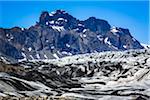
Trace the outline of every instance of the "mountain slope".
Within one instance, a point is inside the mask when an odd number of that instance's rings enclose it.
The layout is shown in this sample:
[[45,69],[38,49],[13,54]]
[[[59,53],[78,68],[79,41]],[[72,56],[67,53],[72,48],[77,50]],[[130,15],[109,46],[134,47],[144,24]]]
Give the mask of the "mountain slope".
[[46,12],[42,12],[38,22],[34,25],[27,29],[16,27],[9,29],[0,28],[0,54],[5,55],[15,59],[27,60],[28,59],[43,59],[60,58],[69,55],[73,55],[80,54],[97,52],[106,51],[113,51],[133,49],[143,49],[143,47],[137,40],[133,38],[128,29],[125,29],[117,27],[111,27],[107,21],[95,18],[96,17],[91,17],[86,20],[82,21],[79,20],[70,15],[64,11],[62,10],[57,10],[57,11],[50,13]]

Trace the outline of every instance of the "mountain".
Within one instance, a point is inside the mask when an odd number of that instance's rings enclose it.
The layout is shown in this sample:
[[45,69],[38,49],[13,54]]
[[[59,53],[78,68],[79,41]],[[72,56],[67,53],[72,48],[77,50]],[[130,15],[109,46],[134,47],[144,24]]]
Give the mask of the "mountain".
[[60,58],[60,59],[25,61],[18,63],[11,63],[8,59],[4,57],[0,57],[0,71],[2,71],[0,74],[0,96],[2,100],[6,100],[19,99],[23,100],[27,99],[32,100],[36,98],[41,98],[41,100],[45,99],[47,100],[52,99],[74,100],[114,100],[149,100],[150,98],[150,50],[143,49],[141,50],[115,51],[96,53],[77,55]]
[[144,48],[130,33],[128,29],[126,29],[118,27],[111,27],[111,26],[107,21],[93,17],[91,17],[83,21],[81,21],[75,18],[66,12],[62,10],[57,10],[55,11],[50,13],[46,11],[42,12],[41,16],[39,17],[39,21],[34,25],[27,29],[25,28],[15,27],[8,29],[0,28],[0,55],[3,55],[8,57],[11,59],[19,60],[19,61],[35,59],[55,59],[70,55],[72,55],[90,53],[106,51],[120,51],[132,49],[142,49]]

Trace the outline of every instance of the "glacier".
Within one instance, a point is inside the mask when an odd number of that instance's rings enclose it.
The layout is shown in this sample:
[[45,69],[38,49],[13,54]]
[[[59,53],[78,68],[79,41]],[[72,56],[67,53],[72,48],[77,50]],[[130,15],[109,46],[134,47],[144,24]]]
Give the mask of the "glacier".
[[10,98],[14,97],[19,98],[23,98],[27,97],[30,98],[34,97],[45,98],[57,98],[81,100],[121,100],[119,99],[128,100],[146,100],[150,99],[150,49],[142,49],[140,50],[113,51],[97,53],[82,54],[55,59],[27,60],[15,63],[10,62],[6,57],[1,57],[0,60],[1,69],[0,76],[0,96],[3,96],[3,98]]

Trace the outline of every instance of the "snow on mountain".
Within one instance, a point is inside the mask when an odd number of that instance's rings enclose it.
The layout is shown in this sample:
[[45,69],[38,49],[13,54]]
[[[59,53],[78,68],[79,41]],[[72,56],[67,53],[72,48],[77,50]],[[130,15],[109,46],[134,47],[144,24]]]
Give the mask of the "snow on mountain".
[[51,27],[55,30],[62,31],[64,30],[64,27],[62,26],[53,26]]
[[118,32],[120,31],[118,30],[117,29],[114,25],[111,30],[111,32],[115,33]]

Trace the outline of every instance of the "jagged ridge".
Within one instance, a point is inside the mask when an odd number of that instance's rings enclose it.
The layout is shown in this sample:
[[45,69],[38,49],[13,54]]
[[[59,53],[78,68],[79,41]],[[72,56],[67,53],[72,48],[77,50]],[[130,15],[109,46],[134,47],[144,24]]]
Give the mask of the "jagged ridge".
[[27,29],[16,27],[10,29],[6,29],[0,28],[0,51],[1,55],[5,55],[18,60],[19,59],[25,60],[30,59],[43,59],[60,58],[65,56],[72,55],[97,52],[106,51],[116,51],[120,50],[137,49],[142,49],[143,47],[137,40],[132,37],[128,29],[125,29],[117,27],[111,27],[107,21],[95,18],[96,17],[91,17],[84,21],[81,21],[75,18],[64,11],[62,10],[57,10],[57,11],[50,13],[46,12],[42,12],[42,13],[39,19],[39,22],[36,23],[36,25],[32,26],[28,29]]

